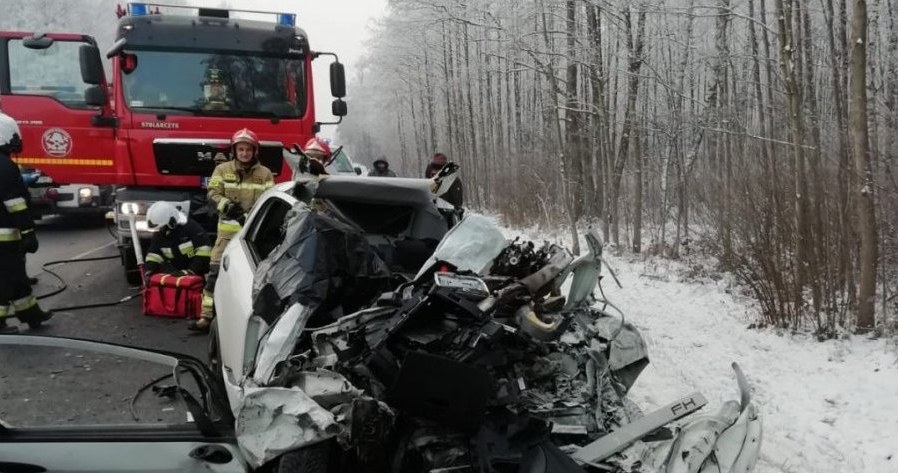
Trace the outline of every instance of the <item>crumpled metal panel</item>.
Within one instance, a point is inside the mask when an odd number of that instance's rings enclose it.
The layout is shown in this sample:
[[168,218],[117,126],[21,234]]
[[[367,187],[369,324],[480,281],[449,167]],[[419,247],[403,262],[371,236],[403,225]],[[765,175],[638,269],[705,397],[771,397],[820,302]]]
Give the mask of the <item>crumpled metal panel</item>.
[[291,387],[299,388],[324,408],[330,409],[342,404],[348,404],[362,395],[362,391],[354,386],[343,376],[336,372],[324,369],[320,369],[313,371],[304,371],[297,373],[289,379]]
[[420,278],[436,261],[446,261],[462,271],[471,271],[480,274],[489,269],[493,260],[502,250],[506,245],[506,238],[490,219],[481,215],[469,214],[448,232],[436,249],[433,256],[423,265],[416,278]]
[[245,387],[243,401],[237,415],[236,424],[237,441],[248,463],[256,468],[286,452],[322,441],[340,434],[343,429],[336,421],[333,414],[322,407],[301,389],[297,388],[265,387]]
[[253,281],[253,311],[262,317],[270,319],[279,315],[285,306],[300,303],[312,309],[315,314],[333,311],[354,311],[371,302],[385,288],[390,276],[389,269],[369,245],[364,236],[356,229],[327,215],[314,211],[302,202],[296,204],[286,218],[283,242],[257,266]]
[[266,334],[260,344],[259,353],[256,358],[256,366],[253,378],[256,385],[263,386],[269,385],[274,375],[277,365],[288,358],[294,348],[299,337],[305,328],[312,311],[309,307],[299,304],[293,304],[276,322]]
[[648,364],[648,357],[647,348],[644,340],[636,327],[615,317],[600,317],[594,322],[594,327],[600,337],[611,341],[608,363],[610,368],[628,391],[642,371]]

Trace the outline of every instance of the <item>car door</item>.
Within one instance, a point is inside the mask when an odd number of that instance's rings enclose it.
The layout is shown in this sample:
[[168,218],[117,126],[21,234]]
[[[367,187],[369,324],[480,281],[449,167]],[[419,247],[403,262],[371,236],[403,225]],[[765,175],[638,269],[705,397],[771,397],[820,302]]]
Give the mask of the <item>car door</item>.
[[214,293],[217,318],[217,333],[224,376],[233,403],[233,393],[248,368],[248,364],[253,353],[245,353],[245,346],[249,340],[256,340],[266,326],[263,322],[252,318],[252,299],[253,277],[257,266],[284,238],[280,231],[287,213],[298,200],[282,190],[266,194],[255,204],[243,230],[231,241],[223,255],[220,272]]
[[[24,167],[38,169],[58,184],[86,183],[99,185],[120,183],[118,166],[125,164],[116,160],[114,155],[115,125],[107,98],[108,88],[95,40],[89,36],[77,34],[37,34],[14,32],[0,32],[0,91],[3,111],[18,122],[21,130],[24,147],[23,152],[14,159]],[[91,105],[89,97],[103,102],[103,105]]]
[[7,335],[0,338],[0,473],[56,472],[212,472],[225,473],[250,471],[234,440],[233,421],[224,402],[225,394],[209,380],[208,372],[199,360],[116,345],[73,339],[27,335]]

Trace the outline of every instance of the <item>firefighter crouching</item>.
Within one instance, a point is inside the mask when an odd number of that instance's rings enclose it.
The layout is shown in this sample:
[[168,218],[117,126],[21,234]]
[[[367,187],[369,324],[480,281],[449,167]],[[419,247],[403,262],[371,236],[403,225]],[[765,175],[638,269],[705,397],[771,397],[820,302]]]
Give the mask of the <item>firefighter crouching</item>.
[[38,250],[38,242],[34,229],[34,224],[28,204],[28,192],[18,167],[12,160],[11,155],[22,151],[21,135],[17,123],[11,118],[0,111],[0,200],[2,204],[0,208],[0,333],[16,333],[19,329],[7,325],[7,319],[14,317],[27,324],[33,329],[38,327],[52,316],[52,312],[46,312],[41,309],[32,293],[28,277],[23,252],[34,253]]
[[239,232],[245,221],[246,215],[260,196],[274,184],[272,172],[258,161],[260,144],[255,134],[247,128],[236,131],[231,140],[231,152],[233,159],[216,167],[208,183],[208,199],[215,208],[219,216],[216,240],[211,255],[209,272],[203,294],[201,318],[190,325],[190,330],[208,333],[211,322],[215,315],[214,308],[213,293],[219,270],[222,253],[233,236]]
[[190,219],[173,204],[168,202],[156,202],[148,209],[147,218],[148,227],[155,232],[146,256],[145,268],[148,274],[159,273],[166,273],[180,276],[187,275],[195,275],[204,276],[209,270],[209,265],[212,249],[209,239],[201,225]]

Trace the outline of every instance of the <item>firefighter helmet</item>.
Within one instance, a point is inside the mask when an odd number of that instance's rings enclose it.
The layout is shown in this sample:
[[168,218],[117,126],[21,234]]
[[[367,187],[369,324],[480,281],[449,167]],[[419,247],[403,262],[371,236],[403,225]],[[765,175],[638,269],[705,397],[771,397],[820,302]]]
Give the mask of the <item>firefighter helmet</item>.
[[307,142],[303,148],[304,152],[308,155],[310,152],[316,156],[309,156],[320,159],[325,163],[331,156],[331,150],[329,145],[325,142],[314,137]]
[[22,147],[21,132],[15,120],[0,111],[0,149],[8,153],[18,153],[22,151]]
[[178,225],[182,225],[187,223],[187,216],[179,210],[175,205],[169,202],[160,201],[151,205],[147,212],[147,225],[149,229],[154,231],[162,227],[166,226],[171,229]]
[[253,146],[255,154],[258,154],[260,145],[256,134],[247,128],[243,128],[234,133],[231,139],[231,147],[233,148],[238,143],[247,143]]

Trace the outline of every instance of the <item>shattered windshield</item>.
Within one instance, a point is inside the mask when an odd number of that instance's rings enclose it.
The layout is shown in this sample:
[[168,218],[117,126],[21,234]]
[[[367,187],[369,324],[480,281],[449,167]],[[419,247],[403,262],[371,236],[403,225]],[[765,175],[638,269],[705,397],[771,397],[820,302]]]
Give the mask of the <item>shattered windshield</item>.
[[121,59],[126,105],[133,109],[174,110],[204,114],[210,113],[235,116],[275,116],[289,118],[304,116],[306,105],[303,59],[297,58],[269,57],[247,55],[223,54],[213,52],[195,52],[143,51],[125,53]]

